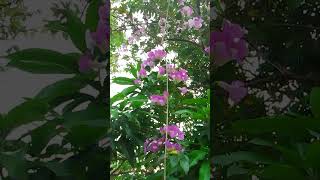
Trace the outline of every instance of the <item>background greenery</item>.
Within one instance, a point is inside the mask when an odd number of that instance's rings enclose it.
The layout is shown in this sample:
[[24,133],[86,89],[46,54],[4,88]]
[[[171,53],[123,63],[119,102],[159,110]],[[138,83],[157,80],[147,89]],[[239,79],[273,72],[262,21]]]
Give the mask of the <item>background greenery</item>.
[[[292,179],[296,180],[319,179],[319,130],[320,125],[319,116],[320,109],[319,102],[319,35],[317,31],[319,27],[319,1],[304,1],[300,0],[272,1],[267,0],[253,1],[231,1],[225,0],[225,10],[221,12],[217,19],[211,22],[211,29],[216,30],[221,26],[220,21],[225,18],[244,27],[249,31],[246,36],[251,52],[244,65],[237,67],[231,62],[213,72],[212,76],[215,81],[230,81],[236,79],[244,80],[249,88],[249,95],[238,106],[230,107],[222,90],[215,86],[213,93],[213,100],[214,127],[213,131],[213,155],[212,160],[215,165],[214,175],[218,180],[222,177],[229,179],[246,179],[256,177],[263,180]],[[218,7],[218,3],[212,3],[213,6]],[[247,65],[258,64],[254,67]],[[241,3],[245,4],[241,9]]]

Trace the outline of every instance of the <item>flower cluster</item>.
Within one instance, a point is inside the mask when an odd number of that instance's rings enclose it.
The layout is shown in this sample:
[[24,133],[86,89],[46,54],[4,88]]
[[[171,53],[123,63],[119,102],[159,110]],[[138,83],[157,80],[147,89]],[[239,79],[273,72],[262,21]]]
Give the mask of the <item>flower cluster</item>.
[[192,8],[188,6],[185,6],[181,8],[180,11],[182,15],[187,16],[191,16],[193,13],[193,9]]
[[139,41],[141,36],[145,35],[146,34],[145,31],[145,27],[143,26],[138,28],[133,32],[133,33],[128,39],[128,43],[131,44],[135,43],[133,42],[135,41]]
[[217,65],[222,65],[233,59],[238,60],[236,61],[240,62],[247,56],[248,52],[248,50],[247,43],[242,39],[244,35],[245,31],[238,24],[234,24],[226,20],[223,23],[223,27],[222,32],[212,32],[211,35],[211,46],[213,49],[214,63]]
[[189,19],[185,22],[183,24],[190,29],[194,28],[194,29],[198,30],[202,27],[203,19],[200,17],[192,17],[193,11],[193,9],[189,6],[185,6],[184,4],[184,0],[181,0],[178,2],[181,7],[180,11],[183,17],[184,16],[189,18],[191,19]]
[[193,18],[188,20],[188,25],[190,29],[193,28],[197,30],[198,30],[202,27],[203,19],[200,17],[193,17]]
[[150,98],[151,102],[161,106],[164,106],[166,103],[168,99],[169,95],[169,94],[166,90],[165,92],[164,90],[163,95],[151,95]]
[[179,69],[181,70],[173,70],[173,71],[169,73],[169,77],[173,80],[179,82],[183,81],[187,81],[189,77],[186,70],[181,68]]
[[161,134],[165,134],[167,133],[170,137],[171,138],[177,138],[179,140],[183,140],[184,138],[184,133],[181,131],[180,130],[178,126],[174,125],[167,125],[169,126],[165,126],[160,128],[160,132]]
[[96,32],[93,32],[91,33],[92,39],[96,42],[97,46],[102,47],[100,48],[106,49],[109,43],[110,38],[110,34],[108,22],[108,13],[110,9],[110,4],[106,3],[106,4],[100,7],[99,10],[99,20],[98,25],[96,29]]
[[102,63],[94,61],[93,51],[94,51],[95,46],[99,48],[103,55],[104,54],[105,54],[107,50],[110,39],[109,22],[108,14],[110,9],[110,4],[107,3],[105,4],[99,8],[99,21],[95,32],[91,32],[87,30],[85,35],[86,43],[88,50],[80,57],[78,63],[80,73],[81,72],[85,72],[95,68],[102,68],[106,66]]
[[142,71],[142,77],[145,77],[146,76],[146,72],[145,69],[148,65],[151,68],[153,68],[155,64],[155,61],[164,58],[167,54],[164,50],[156,49],[154,50],[152,50],[147,53],[147,59],[143,61],[141,65],[141,70],[139,71]]
[[[154,153],[159,151],[161,148],[166,147],[169,153],[177,153],[182,151],[183,149],[181,145],[179,143],[175,142],[175,139],[180,140],[184,140],[184,133],[180,130],[178,126],[174,125],[169,125],[160,128],[160,132],[162,136],[161,138],[157,139],[147,139],[144,144],[144,151],[145,153],[150,152]],[[167,133],[168,135],[168,139],[166,142],[165,138],[165,134]]]

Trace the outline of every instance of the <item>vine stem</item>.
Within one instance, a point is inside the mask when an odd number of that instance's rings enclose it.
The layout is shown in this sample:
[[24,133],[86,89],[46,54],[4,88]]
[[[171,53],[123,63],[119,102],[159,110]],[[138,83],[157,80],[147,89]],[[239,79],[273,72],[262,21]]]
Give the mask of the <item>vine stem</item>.
[[[167,148],[166,144],[168,140],[168,133],[167,129],[169,122],[169,95],[168,95],[167,99],[166,108],[166,124],[165,135],[165,139],[164,146],[165,144],[164,161],[164,178],[162,179],[166,180],[167,178],[167,170],[166,172],[167,166]],[[164,38],[166,34],[167,28],[167,20],[169,12],[170,4],[170,0],[167,0],[167,10],[166,14],[164,27],[164,31],[161,42],[162,46],[164,43]],[[168,94],[169,94],[169,88],[168,65],[168,61],[167,59],[165,60],[166,64],[166,90]]]

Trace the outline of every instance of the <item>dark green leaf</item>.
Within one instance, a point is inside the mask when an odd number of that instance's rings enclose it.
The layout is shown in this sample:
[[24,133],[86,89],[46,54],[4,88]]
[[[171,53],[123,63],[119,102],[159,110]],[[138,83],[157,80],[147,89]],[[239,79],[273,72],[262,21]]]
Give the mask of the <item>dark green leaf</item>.
[[206,161],[202,163],[200,168],[199,175],[199,180],[210,180],[210,165],[208,161]]
[[122,85],[134,85],[134,79],[132,79],[124,77],[117,77],[113,79],[113,83],[119,84]]
[[310,96],[310,100],[311,110],[314,116],[316,117],[320,117],[320,87],[316,87],[312,89]]
[[49,74],[57,73],[62,74],[70,74],[78,72],[78,66],[77,62],[80,57],[73,54],[63,54],[55,51],[44,49],[30,48],[32,49],[25,49],[8,55],[7,58],[10,59],[8,66],[12,66],[22,70],[27,71],[32,73]]

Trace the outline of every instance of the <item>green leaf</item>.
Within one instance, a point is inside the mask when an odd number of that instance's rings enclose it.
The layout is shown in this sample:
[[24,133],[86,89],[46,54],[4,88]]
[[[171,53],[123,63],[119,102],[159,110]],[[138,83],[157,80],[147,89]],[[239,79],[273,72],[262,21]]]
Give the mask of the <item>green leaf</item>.
[[261,175],[261,177],[272,180],[281,180],[285,179],[296,180],[305,180],[305,177],[300,170],[294,167],[287,165],[277,164],[273,164],[275,165],[271,165],[265,168],[264,169]]
[[42,150],[43,150],[50,140],[52,138],[60,132],[57,129],[56,131],[56,126],[60,123],[61,123],[58,119],[54,119],[45,123],[45,124],[31,131],[30,132],[31,137],[32,139],[32,143],[29,145],[28,152],[31,155],[35,155],[35,156],[40,154]]
[[210,165],[208,161],[204,162],[201,164],[201,165],[199,173],[199,180],[210,180]]
[[249,173],[249,171],[247,169],[240,167],[236,165],[233,165],[229,167],[227,171],[227,176],[230,177],[236,175],[240,175]]
[[65,106],[62,111],[63,114],[67,112],[69,112],[73,110],[77,107],[83,103],[87,102],[88,101],[92,102],[93,101],[95,100],[95,97],[92,96],[87,94],[81,94],[80,92],[81,96],[77,97],[74,98],[74,100]]
[[295,135],[295,137],[297,137],[301,135],[309,134],[308,129],[319,129],[320,127],[319,121],[316,119],[305,117],[297,118],[283,115],[279,115],[279,116],[268,117],[264,117],[253,119],[237,121],[233,123],[233,127],[232,127],[234,131],[244,132],[252,134],[261,134],[273,132],[277,132],[277,134],[288,135]]
[[123,100],[124,100],[125,97],[135,91],[137,88],[136,86],[131,86],[123,90],[119,93],[113,96],[111,99],[112,104],[118,101]]
[[134,85],[134,79],[132,79],[124,77],[117,77],[113,79],[113,83],[119,84],[122,85]]
[[21,70],[33,73],[46,74],[70,74],[78,72],[78,66],[77,62],[79,58],[79,55],[69,54],[63,54],[52,50],[35,48],[31,48],[29,49],[25,49],[8,55],[7,57],[10,61],[7,66],[15,67]]
[[85,22],[86,26],[90,29],[91,32],[95,31],[98,24],[99,19],[99,15],[98,10],[99,12],[99,8],[102,4],[102,1],[100,0],[91,0],[86,11],[86,18]]
[[59,21],[49,21],[46,25],[47,28],[53,31],[61,31],[67,33],[75,46],[82,52],[83,52],[87,49],[85,39],[85,34],[86,28],[85,24],[82,23],[81,18],[77,17],[76,13],[70,10],[70,9],[68,10],[63,10],[63,13],[66,18],[66,22],[62,23],[59,19]]
[[46,167],[50,170],[55,173],[56,176],[61,177],[67,176],[70,175],[69,169],[67,168],[63,162],[62,163],[60,162],[46,162],[42,164],[42,165]]
[[170,160],[170,161],[171,168],[173,168],[177,166],[178,164],[178,160],[177,156],[169,156]]
[[148,101],[148,98],[146,96],[142,95],[138,95],[138,96],[128,98],[128,99],[132,104],[134,107],[140,107],[144,104],[143,103]]
[[197,164],[198,162],[199,161],[205,158],[207,154],[207,152],[202,150],[196,150],[192,151],[189,155],[189,156],[191,160],[190,167],[191,167]]
[[315,142],[317,143],[310,144],[307,149],[306,154],[306,162],[308,166],[309,167],[316,168],[320,168],[320,153],[319,155],[320,148],[320,144],[319,142]]
[[108,119],[108,115],[107,108],[100,104],[91,104],[84,110],[74,112],[70,112],[63,115],[64,123],[61,125],[69,130],[68,136],[66,134],[66,139],[70,140],[73,145],[81,146],[85,146],[91,144],[98,141],[102,137],[107,134],[108,126],[109,126]]
[[85,34],[86,28],[84,24],[82,22],[80,18],[75,15],[75,13],[70,12],[72,11],[67,11],[66,33],[70,36],[70,38],[74,44],[79,50],[83,52],[87,49],[85,39]]
[[24,158],[25,152],[24,152],[21,150],[13,152],[0,152],[0,164],[7,169],[9,177],[13,178],[11,179],[27,180],[28,174],[27,176],[27,171],[28,167],[27,162]]
[[311,110],[314,116],[319,118],[320,116],[320,87],[314,87],[311,92],[310,96],[310,100]]
[[39,92],[36,96],[36,97],[40,99],[44,99],[48,101],[49,102],[59,97],[70,95],[78,92],[87,85],[88,81],[88,80],[81,76],[76,76],[76,77],[65,79],[52,84],[46,87]]
[[270,164],[274,162],[271,158],[268,157],[263,154],[256,153],[256,152],[243,151],[239,151],[237,152],[232,152],[224,155],[220,155],[214,156],[214,163],[218,165],[225,166],[226,166],[233,163],[241,161],[249,162],[254,164],[259,163],[266,164]]
[[46,113],[48,112],[49,108],[48,104],[38,99],[31,99],[33,100],[28,100],[17,106],[10,111],[9,111],[7,115],[0,123],[0,128],[3,129],[9,129],[27,123],[34,121],[41,120],[45,119],[44,118]]
[[180,159],[180,165],[183,170],[185,174],[188,174],[190,166],[189,165],[189,158],[186,156],[182,156],[184,157]]

